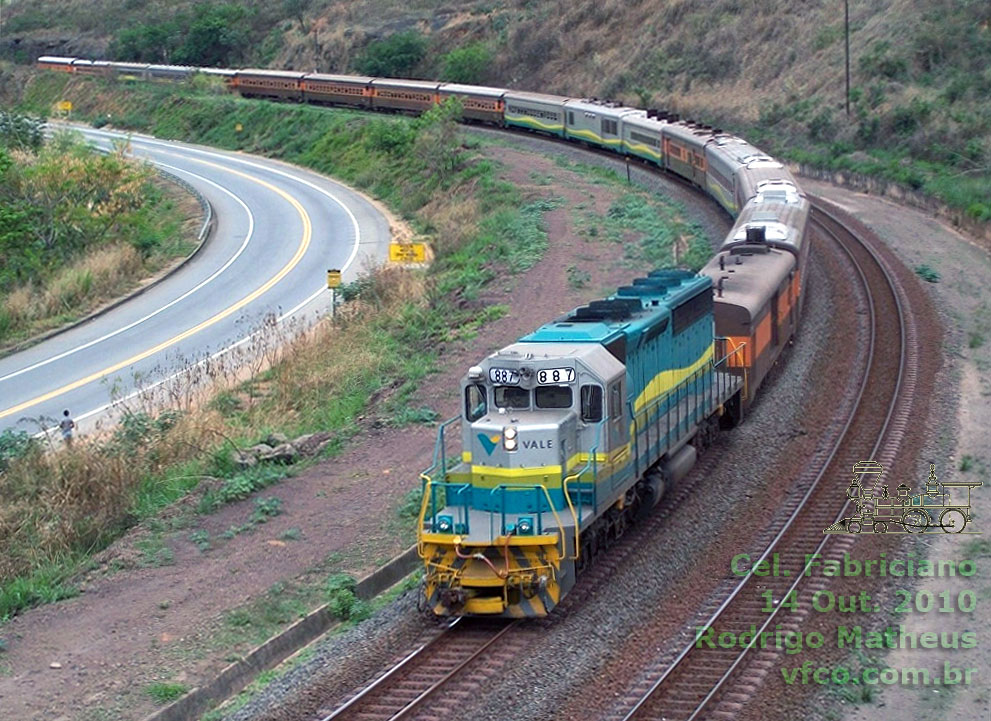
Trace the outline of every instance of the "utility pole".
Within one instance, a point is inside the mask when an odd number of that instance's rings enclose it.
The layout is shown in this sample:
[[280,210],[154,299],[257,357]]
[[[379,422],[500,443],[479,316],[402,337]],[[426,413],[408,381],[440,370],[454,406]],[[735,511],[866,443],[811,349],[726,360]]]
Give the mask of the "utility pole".
[[845,14],[845,65],[846,87],[846,114],[849,118],[850,112],[850,36],[849,13],[849,0],[844,0]]

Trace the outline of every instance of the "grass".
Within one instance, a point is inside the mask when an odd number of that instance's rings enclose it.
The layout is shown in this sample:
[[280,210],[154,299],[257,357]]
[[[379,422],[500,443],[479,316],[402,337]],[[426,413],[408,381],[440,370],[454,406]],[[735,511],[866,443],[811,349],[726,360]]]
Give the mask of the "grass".
[[189,689],[182,683],[159,682],[155,682],[145,686],[145,691],[154,701],[157,705],[164,705],[170,703],[184,695]]
[[182,236],[182,216],[175,200],[181,193],[156,177],[148,167],[119,153],[104,155],[89,149],[72,133],[58,133],[34,154],[24,151],[9,153],[0,146],[0,174],[4,190],[0,195],[0,238],[5,260],[0,269],[0,347],[80,317],[92,308],[131,289],[142,278],[152,274],[174,258],[189,254],[194,246]]
[[[202,513],[249,497],[292,473],[294,467],[264,464],[240,471],[234,462],[235,452],[278,430],[289,436],[320,430],[335,433],[324,455],[334,454],[358,428],[356,420],[376,392],[388,386],[413,387],[435,367],[437,345],[448,339],[472,336],[482,324],[506,312],[478,301],[484,285],[505,272],[521,272],[537,263],[547,244],[542,218],[558,201],[540,198],[523,204],[515,188],[497,178],[498,166],[465,150],[459,138],[437,131],[450,121],[442,112],[424,119],[388,118],[200,94],[191,88],[119,86],[38,76],[24,94],[26,106],[48,107],[54,99],[72,99],[79,120],[113,113],[116,123],[160,135],[272,155],[339,177],[379,197],[405,215],[421,237],[434,240],[435,261],[428,272],[391,268],[371,272],[354,290],[334,321],[308,331],[264,325],[253,356],[232,357],[206,367],[200,386],[185,381],[131,402],[121,426],[107,438],[78,441],[71,449],[34,447],[12,459],[0,479],[0,599],[0,618],[71,593],[71,579],[81,560],[110,543],[136,522],[153,518],[161,509],[195,490]],[[394,409],[396,424],[434,422],[434,412],[408,400]],[[248,521],[227,533],[243,533],[280,511],[275,499],[260,499]],[[168,545],[146,538],[139,549],[143,564],[170,563]],[[454,160],[437,168],[427,162],[436,143],[450,143]],[[257,371],[248,384],[236,372],[244,365]],[[51,567],[48,582],[35,571]],[[210,540],[198,536],[192,541],[203,548]]]
[[915,267],[916,274],[924,280],[931,283],[938,283],[940,279],[940,274],[933,268],[926,264],[922,264]]

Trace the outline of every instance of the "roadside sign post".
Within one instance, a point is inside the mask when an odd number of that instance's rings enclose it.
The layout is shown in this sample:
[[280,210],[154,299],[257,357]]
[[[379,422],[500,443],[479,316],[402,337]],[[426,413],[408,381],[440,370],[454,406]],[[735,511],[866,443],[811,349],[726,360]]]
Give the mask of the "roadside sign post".
[[422,263],[426,262],[426,245],[423,243],[400,243],[392,242],[389,248],[389,258],[390,262],[399,263]]
[[331,317],[334,317],[336,309],[336,290],[341,284],[341,269],[327,269],[327,286],[331,293]]

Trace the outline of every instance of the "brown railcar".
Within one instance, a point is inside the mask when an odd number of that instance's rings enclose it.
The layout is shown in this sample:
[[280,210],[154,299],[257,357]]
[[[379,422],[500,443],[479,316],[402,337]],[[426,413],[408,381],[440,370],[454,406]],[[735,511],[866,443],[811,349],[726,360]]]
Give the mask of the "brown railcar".
[[250,69],[238,71],[234,77],[232,86],[242,95],[246,97],[264,97],[300,101],[302,98],[301,82],[304,73]]
[[371,81],[372,93],[372,108],[388,110],[422,112],[428,110],[438,102],[438,88],[440,84],[436,82],[376,78]]
[[371,107],[372,90],[371,83],[374,78],[363,76],[354,76],[313,73],[303,77],[301,83],[304,98],[307,102],[319,104],[338,105],[344,105],[365,108]]
[[504,99],[507,89],[446,83],[438,87],[438,95],[441,102],[450,97],[457,97],[461,99],[464,118],[502,125],[504,108]]

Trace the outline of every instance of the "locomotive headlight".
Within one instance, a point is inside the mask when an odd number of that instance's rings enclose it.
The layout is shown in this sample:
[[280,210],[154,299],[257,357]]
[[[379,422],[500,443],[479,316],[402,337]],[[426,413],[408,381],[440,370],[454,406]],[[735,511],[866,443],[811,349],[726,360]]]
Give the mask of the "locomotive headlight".
[[504,434],[505,438],[510,439],[515,439],[517,436],[517,429],[511,426],[504,429]]
[[453,523],[453,517],[448,515],[440,515],[437,519],[437,531],[441,533],[450,533],[454,530]]
[[509,426],[503,428],[503,446],[506,451],[514,451],[518,448],[517,430],[514,426]]
[[516,525],[517,534],[522,535],[531,535],[533,532],[533,519],[529,517],[520,517]]

